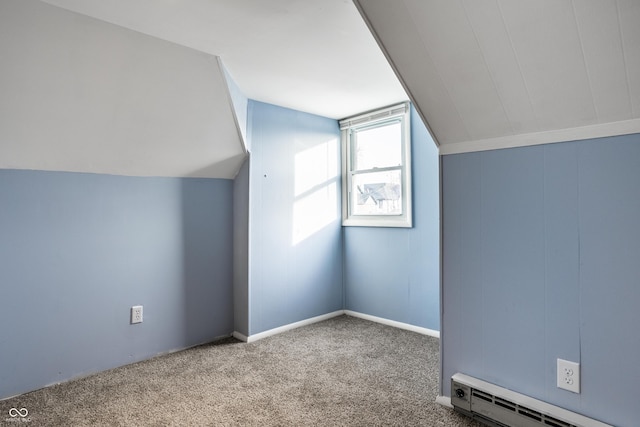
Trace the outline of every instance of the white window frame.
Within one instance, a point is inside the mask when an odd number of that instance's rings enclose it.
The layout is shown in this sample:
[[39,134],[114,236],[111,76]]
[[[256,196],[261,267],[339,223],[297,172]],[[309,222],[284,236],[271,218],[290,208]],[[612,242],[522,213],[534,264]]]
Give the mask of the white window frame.
[[[410,104],[406,102],[401,104],[395,105],[371,112],[346,119],[340,121],[342,153],[342,226],[389,227],[401,227],[408,228],[412,227],[411,149],[410,114]],[[401,179],[402,187],[401,198],[402,202],[401,207],[402,213],[398,215],[353,215],[352,210],[353,199],[351,194],[352,182],[352,177],[359,172],[353,170],[353,153],[354,145],[353,136],[355,132],[387,123],[399,122],[402,126],[402,150]]]

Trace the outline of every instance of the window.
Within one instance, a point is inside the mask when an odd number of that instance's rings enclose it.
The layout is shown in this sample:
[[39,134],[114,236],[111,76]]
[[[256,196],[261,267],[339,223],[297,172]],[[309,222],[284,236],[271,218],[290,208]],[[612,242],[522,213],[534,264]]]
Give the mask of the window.
[[348,226],[406,227],[412,227],[411,202],[411,178],[409,104],[405,103],[340,121],[340,126],[342,135],[343,157],[343,225]]

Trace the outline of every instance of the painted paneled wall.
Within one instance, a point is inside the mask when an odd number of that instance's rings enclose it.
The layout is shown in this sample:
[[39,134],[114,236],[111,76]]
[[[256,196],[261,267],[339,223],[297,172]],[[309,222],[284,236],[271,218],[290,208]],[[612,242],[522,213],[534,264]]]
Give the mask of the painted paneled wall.
[[250,174],[249,219],[249,335],[255,334],[295,322],[342,309],[342,245],[340,211],[339,130],[335,120],[249,100],[248,137],[251,150]]
[[[59,172],[0,170],[0,315],[0,399],[94,372],[137,361],[162,353],[210,341],[233,331],[232,296],[232,213],[233,181],[220,179],[181,178],[147,178]],[[144,323],[130,325],[130,306],[144,305]]]
[[233,305],[234,331],[245,336],[249,335],[249,265],[249,201],[250,189],[249,184],[250,158],[247,158],[244,163],[234,181],[233,188]]
[[[451,393],[448,380],[455,372],[462,372],[618,426],[635,426],[640,417],[635,391],[640,378],[638,363],[640,341],[637,326],[640,322],[640,170],[640,135],[632,135],[532,147],[445,156],[443,160],[443,383],[443,396]],[[556,358],[581,362],[581,394],[576,394],[556,388]]]
[[412,107],[411,112],[413,210],[414,228],[344,227],[345,268],[345,309],[439,331],[440,327],[439,310],[439,263],[439,169],[437,148],[419,117]]

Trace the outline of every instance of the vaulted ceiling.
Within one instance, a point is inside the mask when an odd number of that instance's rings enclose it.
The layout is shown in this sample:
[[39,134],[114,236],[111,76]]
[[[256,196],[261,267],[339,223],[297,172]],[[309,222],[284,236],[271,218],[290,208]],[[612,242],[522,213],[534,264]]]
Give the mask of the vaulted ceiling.
[[214,57],[100,21],[81,16],[35,0],[0,0],[0,7],[0,140],[0,168],[85,172],[139,176],[203,177],[230,178],[236,173],[245,155],[230,103],[227,85],[219,62]]
[[407,99],[405,92],[357,10],[350,0],[182,0],[0,0],[0,168],[31,169],[117,174],[122,175],[233,178],[246,156],[239,111],[230,100],[248,98],[338,119]]
[[338,119],[407,99],[402,87],[351,0],[80,0],[42,0],[48,3],[206,53],[220,57],[224,65],[243,93],[249,98],[327,117]]
[[443,154],[554,142],[640,132],[640,3],[636,0],[547,0],[525,1],[500,0],[354,0],[429,127]]
[[640,3],[636,0],[327,0],[0,0],[0,167],[157,176],[233,177],[246,155],[231,99],[235,88],[252,99],[338,119],[411,98],[443,154],[555,142],[640,132]]

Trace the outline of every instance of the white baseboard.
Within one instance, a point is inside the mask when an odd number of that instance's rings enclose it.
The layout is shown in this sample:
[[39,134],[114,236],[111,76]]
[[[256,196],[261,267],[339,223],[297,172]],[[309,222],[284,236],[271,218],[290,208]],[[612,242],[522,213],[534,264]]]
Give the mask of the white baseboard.
[[236,331],[235,330],[232,334],[233,337],[241,341],[246,342],[247,342],[248,338],[247,336]]
[[288,331],[293,329],[322,321],[345,314],[354,317],[360,318],[374,322],[414,332],[421,334],[438,338],[440,337],[440,332],[426,328],[392,320],[353,311],[349,310],[338,310],[333,312],[285,325],[256,334],[247,336],[236,331],[231,334],[238,340],[249,343],[274,335]]
[[442,396],[443,395],[438,395],[436,398],[435,402],[445,407],[453,409],[453,404],[452,406],[450,397]]
[[[246,342],[249,343],[274,335],[288,331],[297,328],[315,323],[335,317],[339,316],[344,314],[344,310],[339,310],[334,312],[318,316],[293,323],[279,327],[246,337]],[[237,338],[242,340],[242,338],[236,336],[234,331],[234,335]],[[238,335],[244,337],[244,335],[238,333]]]
[[357,312],[349,310],[344,310],[344,313],[347,315],[360,318],[378,323],[398,328],[407,330],[421,334],[430,336],[440,338],[440,332],[426,328],[413,325],[401,322],[391,320],[370,315]]

